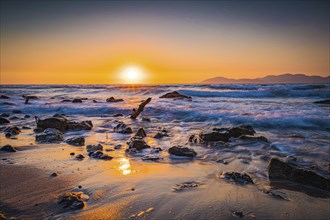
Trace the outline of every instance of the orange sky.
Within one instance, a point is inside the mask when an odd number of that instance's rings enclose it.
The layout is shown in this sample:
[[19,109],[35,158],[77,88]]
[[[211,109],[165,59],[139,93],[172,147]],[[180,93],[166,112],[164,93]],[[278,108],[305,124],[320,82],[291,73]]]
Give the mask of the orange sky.
[[118,77],[119,68],[132,64],[140,66],[147,71],[146,80],[142,83],[197,83],[208,78],[219,76],[230,78],[256,78],[271,74],[296,73],[325,76],[329,76],[329,41],[325,39],[330,36],[317,30],[313,32],[298,26],[294,28],[290,26],[274,27],[268,25],[249,22],[244,20],[215,22],[213,20],[196,17],[188,19],[144,13],[120,15],[107,14],[86,16],[63,21],[50,22],[47,26],[35,26],[30,29],[12,31],[10,21],[1,31],[1,84],[41,83],[54,84],[102,83],[123,83]]

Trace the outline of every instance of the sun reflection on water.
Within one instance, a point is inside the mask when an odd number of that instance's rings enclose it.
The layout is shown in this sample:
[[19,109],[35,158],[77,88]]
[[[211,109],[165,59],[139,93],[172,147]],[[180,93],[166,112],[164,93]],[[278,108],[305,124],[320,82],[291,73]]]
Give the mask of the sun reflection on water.
[[128,175],[132,173],[130,172],[132,172],[130,163],[129,159],[125,158],[120,158],[119,161],[119,169],[123,175]]

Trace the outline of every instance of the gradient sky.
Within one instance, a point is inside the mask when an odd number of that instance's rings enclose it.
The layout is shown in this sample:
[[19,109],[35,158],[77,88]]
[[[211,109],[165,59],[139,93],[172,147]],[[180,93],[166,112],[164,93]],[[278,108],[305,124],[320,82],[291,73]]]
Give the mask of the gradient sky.
[[295,73],[329,76],[329,1],[149,1],[38,1],[1,1],[1,84],[32,83],[75,83],[121,83],[117,73],[124,67],[133,64],[141,67],[147,71],[146,83],[197,83],[205,79],[218,76],[233,78],[254,78],[272,74]]

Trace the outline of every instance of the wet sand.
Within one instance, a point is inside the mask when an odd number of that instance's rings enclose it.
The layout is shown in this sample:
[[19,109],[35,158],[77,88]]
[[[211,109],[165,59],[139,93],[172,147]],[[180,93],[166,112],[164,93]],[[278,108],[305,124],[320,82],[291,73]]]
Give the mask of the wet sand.
[[[82,161],[74,160],[69,152],[82,152],[85,147],[76,147],[63,144],[46,144],[38,145],[17,147],[18,151],[14,153],[0,153],[1,162],[0,209],[8,217],[15,217],[19,219],[143,219],[236,219],[234,211],[242,211],[245,219],[327,219],[330,213],[329,199],[312,197],[300,192],[291,191],[282,189],[278,190],[287,197],[288,201],[276,198],[262,192],[263,188],[267,187],[265,183],[256,181],[256,185],[238,185],[219,178],[219,171],[244,169],[243,164],[235,162],[225,165],[201,160],[173,159],[173,163],[151,162],[142,162],[140,158],[122,157],[124,149],[107,153],[115,157],[110,161],[95,160],[87,158]],[[81,191],[90,197],[85,208],[77,211],[65,210],[57,203],[60,195],[69,191]],[[181,192],[173,189],[178,185],[187,182],[196,182],[198,186],[184,188]],[[57,177],[49,177],[52,172],[58,173]]]

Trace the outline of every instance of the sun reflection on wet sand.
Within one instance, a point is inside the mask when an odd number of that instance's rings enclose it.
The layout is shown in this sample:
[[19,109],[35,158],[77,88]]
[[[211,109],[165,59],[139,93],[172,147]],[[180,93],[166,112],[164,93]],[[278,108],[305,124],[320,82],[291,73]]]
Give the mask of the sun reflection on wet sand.
[[120,158],[119,160],[119,164],[120,164],[118,168],[119,168],[119,169],[123,175],[128,175],[132,173],[130,172],[132,172],[130,163],[129,159],[125,158]]

